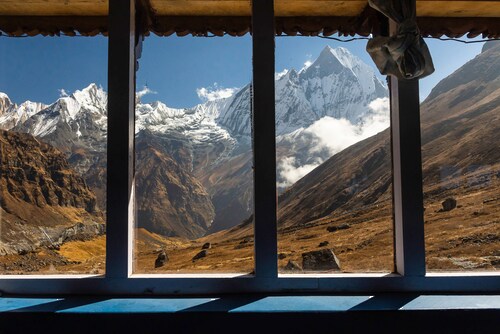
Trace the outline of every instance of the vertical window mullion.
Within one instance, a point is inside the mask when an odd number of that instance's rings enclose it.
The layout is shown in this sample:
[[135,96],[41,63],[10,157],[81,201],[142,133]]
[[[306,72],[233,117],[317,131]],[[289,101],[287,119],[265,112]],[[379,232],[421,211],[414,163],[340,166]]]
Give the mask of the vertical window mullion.
[[135,88],[135,33],[135,0],[109,0],[109,46],[108,77],[108,136],[107,165],[107,231],[106,254],[106,276],[110,278],[127,278],[131,273],[131,257],[132,231],[134,215],[133,177],[134,169],[134,130]]
[[425,252],[423,206],[422,166],[421,161],[420,109],[419,96],[419,80],[399,80],[391,75],[390,79],[391,95],[391,132],[392,136],[394,207],[395,251],[396,272],[405,276],[425,276]]
[[277,277],[277,209],[276,176],[275,111],[275,91],[274,74],[275,70],[274,19],[274,0],[253,0],[252,7],[252,32],[253,54],[253,95],[252,100],[254,159],[255,247],[255,274],[257,278],[272,278]]
[[[423,203],[422,167],[421,150],[419,80],[399,80],[391,75],[390,80],[392,153],[393,157],[393,185],[395,252],[395,272],[405,276],[425,276],[425,249]],[[397,34],[397,24],[389,19],[389,31],[391,35]],[[410,4],[415,10],[416,0],[411,0]]]

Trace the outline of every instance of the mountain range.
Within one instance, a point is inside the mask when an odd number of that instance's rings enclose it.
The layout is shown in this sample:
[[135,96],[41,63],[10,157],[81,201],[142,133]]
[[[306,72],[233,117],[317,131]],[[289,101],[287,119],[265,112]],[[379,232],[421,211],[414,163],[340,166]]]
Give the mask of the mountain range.
[[[190,108],[180,109],[170,108],[161,102],[143,103],[138,99],[136,110],[136,139],[138,226],[163,235],[193,238],[234,226],[250,216],[253,210],[251,128],[251,85],[247,85],[229,97],[206,102]],[[372,105],[374,101],[387,99],[387,86],[376,77],[374,70],[344,48],[326,47],[310,66],[299,71],[291,69],[276,79],[276,127],[278,146],[278,163],[287,166],[277,171],[281,191],[290,185],[307,170],[318,165],[334,153],[331,147],[318,148],[322,138],[316,137],[309,127],[318,126],[318,122],[338,120],[350,125],[356,131],[362,131],[366,120],[377,116],[379,112]],[[17,106],[3,93],[0,97],[0,129],[29,134],[50,144],[65,154],[73,169],[82,175],[97,197],[97,208],[105,210],[106,145],[107,123],[107,94],[95,84],[91,85],[68,96],[63,96],[51,105],[27,102]]]
[[[283,269],[289,260],[300,263],[302,252],[328,246],[335,251],[344,271],[393,271],[392,176],[387,90],[370,68],[344,49],[327,48],[312,65],[299,71],[290,70],[276,78],[278,196],[279,266]],[[235,266],[247,273],[253,266],[251,253],[252,237],[251,216],[253,206],[250,96],[251,88],[249,84],[228,98],[203,103],[192,108],[173,109],[160,102],[146,104],[138,101],[136,115],[136,164],[137,208],[141,249],[137,250],[138,271],[149,271],[157,255],[155,249],[164,244],[177,270],[234,270]],[[55,249],[67,240],[79,240],[103,233],[106,169],[106,93],[95,84],[48,105],[27,102],[17,106],[4,94],[0,94],[0,121],[2,148],[2,202],[0,254],[24,253],[42,245]],[[427,266],[432,270],[499,268],[500,212],[498,205],[500,184],[500,150],[498,146],[500,127],[500,43],[488,42],[479,55],[439,83],[421,105],[421,123]],[[212,242],[214,257],[208,256],[200,267],[191,259],[205,242]],[[455,208],[445,210],[443,203],[449,198],[457,204]],[[147,246],[147,240],[155,240],[152,246]]]

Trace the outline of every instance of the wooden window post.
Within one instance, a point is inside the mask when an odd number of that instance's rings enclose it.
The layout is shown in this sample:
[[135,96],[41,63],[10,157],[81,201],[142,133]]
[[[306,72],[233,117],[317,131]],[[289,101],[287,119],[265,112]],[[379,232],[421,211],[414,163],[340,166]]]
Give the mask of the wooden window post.
[[252,11],[253,74],[253,98],[252,102],[254,155],[254,200],[255,206],[254,210],[255,224],[255,273],[257,278],[272,278],[277,277],[277,203],[276,180],[276,154],[275,131],[275,91],[274,74],[275,70],[274,19],[274,0],[253,0]]
[[135,13],[135,0],[109,0],[109,11],[108,90],[108,137],[107,160],[107,211],[106,276],[110,278],[126,278],[131,274],[132,268],[131,250],[134,221],[134,185],[133,181],[134,169],[135,68],[136,64],[135,46],[136,42]]
[[425,276],[425,262],[423,208],[422,170],[421,157],[420,119],[419,96],[419,85],[418,80],[405,81],[391,76],[391,121],[394,191],[393,195],[394,209],[396,270],[399,274],[407,276]]

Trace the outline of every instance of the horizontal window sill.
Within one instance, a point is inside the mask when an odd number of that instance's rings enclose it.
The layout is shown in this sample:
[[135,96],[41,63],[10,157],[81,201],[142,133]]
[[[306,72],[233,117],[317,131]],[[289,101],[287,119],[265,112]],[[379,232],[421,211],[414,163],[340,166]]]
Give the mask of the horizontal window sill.
[[406,294],[378,294],[374,295],[326,295],[300,296],[234,295],[218,297],[199,297],[117,298],[95,297],[40,298],[28,297],[0,297],[0,313],[10,312],[27,313],[65,313],[69,314],[148,313],[205,312],[240,313],[279,312],[297,312],[302,313],[388,310],[399,311],[481,309],[500,310],[500,295],[428,295]]
[[176,333],[334,333],[492,333],[498,330],[500,318],[500,295],[429,295],[407,294],[343,295],[281,295],[277,296],[248,294],[250,295],[236,295],[192,297],[130,298],[80,297],[56,298],[0,297],[0,329],[1,334],[18,333],[53,333],[57,329],[66,329],[73,333],[158,333],[166,331]]

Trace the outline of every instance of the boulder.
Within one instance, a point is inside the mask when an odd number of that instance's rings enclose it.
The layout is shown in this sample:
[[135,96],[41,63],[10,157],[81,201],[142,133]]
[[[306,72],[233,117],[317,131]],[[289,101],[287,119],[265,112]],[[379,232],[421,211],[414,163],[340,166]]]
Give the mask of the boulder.
[[303,270],[308,271],[323,271],[340,270],[340,264],[338,259],[335,255],[332,249],[322,249],[320,250],[307,252],[302,254],[303,264]]
[[328,232],[334,232],[336,231],[350,228],[350,225],[345,223],[337,226],[328,226],[327,229]]
[[158,268],[163,266],[167,263],[169,259],[168,256],[165,251],[161,251],[158,256],[156,260],[155,261],[155,268]]
[[456,208],[457,204],[457,200],[451,197],[446,199],[441,203],[443,208],[439,211],[444,212],[450,211]]
[[253,242],[253,238],[251,237],[245,237],[240,243],[240,244],[244,244],[248,243]]
[[287,264],[283,269],[287,272],[293,272],[302,271],[302,269],[299,264],[295,261],[291,260],[289,260]]
[[205,249],[201,251],[195,255],[192,259],[193,261],[206,257],[208,255],[208,251]]
[[319,243],[318,247],[324,247],[330,244],[329,243],[328,241],[323,241]]
[[211,243],[209,242],[205,242],[207,243],[203,244],[202,249],[210,249],[211,247]]

